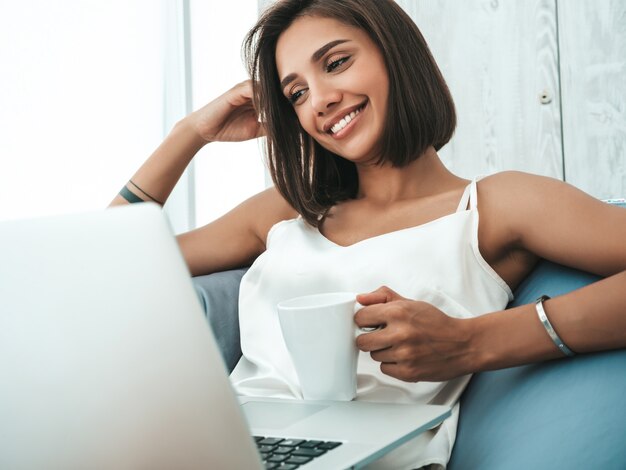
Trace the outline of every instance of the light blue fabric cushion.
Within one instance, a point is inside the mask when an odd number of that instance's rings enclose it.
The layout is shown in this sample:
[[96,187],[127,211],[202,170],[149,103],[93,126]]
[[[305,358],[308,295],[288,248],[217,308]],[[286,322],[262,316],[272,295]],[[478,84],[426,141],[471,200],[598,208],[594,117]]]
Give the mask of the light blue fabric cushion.
[[[463,394],[457,439],[449,466],[449,470],[570,469],[626,469],[626,350],[576,356],[539,364],[476,374]],[[576,289],[596,280],[595,276],[546,262],[542,262],[517,289],[513,306],[532,302],[542,294],[554,296]]]
[[193,282],[224,359],[228,371],[232,371],[241,356],[240,338],[238,316],[238,301],[240,280],[247,269],[237,269],[193,278]]

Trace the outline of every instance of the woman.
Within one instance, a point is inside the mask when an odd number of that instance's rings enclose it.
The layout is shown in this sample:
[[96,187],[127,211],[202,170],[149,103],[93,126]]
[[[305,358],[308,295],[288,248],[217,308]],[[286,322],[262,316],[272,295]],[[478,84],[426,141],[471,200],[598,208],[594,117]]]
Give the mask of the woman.
[[[283,397],[301,397],[297,379],[281,337],[275,310],[277,301],[309,293],[343,290],[363,292],[357,299],[364,307],[354,317],[360,327],[383,325],[382,329],[359,336],[360,357],[358,399],[455,404],[469,373],[556,358],[571,354],[626,346],[625,284],[626,280],[626,211],[605,204],[560,181],[511,171],[471,181],[454,176],[441,162],[436,152],[451,138],[456,122],[451,96],[421,34],[407,15],[391,0],[283,0],[267,11],[247,36],[246,51],[252,80],[239,84],[203,108],[183,119],[116,197],[111,205],[143,200],[165,201],[188,163],[202,146],[214,141],[239,141],[267,135],[268,163],[276,186],[256,195],[216,221],[179,237],[180,247],[193,275],[253,264],[240,285],[240,318],[243,355],[231,378],[239,393]],[[564,296],[504,311],[514,289],[541,257],[608,277],[594,284]],[[455,406],[453,416],[440,426],[386,456],[377,466],[395,468],[445,467],[453,445],[459,408]],[[537,314],[545,312],[557,333],[549,334]]]

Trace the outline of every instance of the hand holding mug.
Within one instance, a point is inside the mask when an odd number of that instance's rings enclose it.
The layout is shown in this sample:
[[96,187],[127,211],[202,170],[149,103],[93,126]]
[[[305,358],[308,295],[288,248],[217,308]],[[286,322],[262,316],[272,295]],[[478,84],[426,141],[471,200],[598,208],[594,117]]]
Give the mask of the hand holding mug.
[[356,341],[358,347],[361,351],[370,352],[372,359],[381,363],[381,371],[387,375],[407,382],[426,381],[443,381],[472,372],[468,359],[473,332],[471,319],[462,319],[450,317],[434,306],[426,302],[406,299],[387,287],[382,287],[373,292],[357,296],[358,302],[365,306],[355,314],[355,323],[361,327],[383,326],[380,330],[366,333],[359,336]]

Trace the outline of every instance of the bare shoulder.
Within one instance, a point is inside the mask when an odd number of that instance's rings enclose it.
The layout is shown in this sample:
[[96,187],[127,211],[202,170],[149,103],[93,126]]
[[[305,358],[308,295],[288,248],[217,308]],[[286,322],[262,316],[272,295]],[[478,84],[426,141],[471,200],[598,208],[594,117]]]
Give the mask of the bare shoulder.
[[489,234],[495,234],[511,246],[515,246],[539,257],[599,274],[608,275],[620,269],[626,261],[626,255],[621,242],[626,236],[626,211],[606,203],[563,181],[553,178],[516,171],[506,171],[485,178],[478,183],[478,199],[482,223],[484,213],[485,231]]
[[273,225],[281,221],[297,216],[296,212],[274,188],[270,188],[249,198],[227,213],[206,225],[178,236],[179,245],[193,275],[206,274],[213,272],[244,266],[249,266],[265,249],[267,233]]
[[292,219],[298,216],[297,212],[282,196],[273,186],[253,196],[241,205],[241,210],[246,213],[252,223],[252,227],[259,239],[265,243],[267,234],[273,225],[284,220]]
[[536,217],[542,217],[548,214],[555,215],[559,213],[566,215],[570,212],[576,212],[585,216],[597,211],[604,212],[607,208],[612,211],[606,204],[575,187],[558,179],[517,171],[505,171],[486,177],[478,183],[479,199],[480,203],[495,210],[501,216],[511,220],[519,220],[527,217],[531,217],[527,222]]
[[563,182],[557,179],[519,171],[503,171],[486,177],[478,182],[478,187],[488,196],[498,196],[507,199],[508,203],[516,200],[521,203],[531,200],[533,195],[537,195],[541,197],[546,191],[551,192],[558,192],[568,188],[575,189],[574,187]]

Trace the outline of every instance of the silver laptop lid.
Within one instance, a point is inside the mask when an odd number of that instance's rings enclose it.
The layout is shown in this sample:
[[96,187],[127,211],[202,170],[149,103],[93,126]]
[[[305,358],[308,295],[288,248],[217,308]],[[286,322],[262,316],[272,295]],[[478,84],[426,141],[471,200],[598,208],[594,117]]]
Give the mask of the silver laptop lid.
[[219,353],[195,293],[185,264],[160,209],[148,203],[92,213],[0,223],[0,450],[0,468],[92,469],[109,468],[260,468],[258,456],[233,393]]

